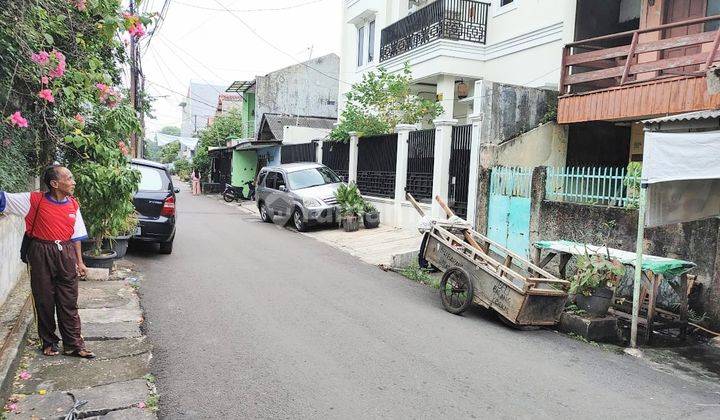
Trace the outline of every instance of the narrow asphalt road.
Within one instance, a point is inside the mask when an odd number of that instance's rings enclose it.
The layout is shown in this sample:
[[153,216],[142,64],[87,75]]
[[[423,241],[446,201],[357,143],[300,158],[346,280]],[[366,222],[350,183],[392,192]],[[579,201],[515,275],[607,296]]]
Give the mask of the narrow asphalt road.
[[382,271],[303,235],[260,221],[210,197],[192,197],[186,188],[178,197],[179,222],[173,255],[166,256],[140,250],[130,256],[145,273],[141,291],[148,335],[155,345],[153,366],[161,396],[160,416],[164,418],[557,418],[720,418],[720,388],[711,384],[656,371],[645,362],[583,343],[550,331],[515,331],[502,324],[489,312],[477,309],[461,317],[444,312],[435,291]]

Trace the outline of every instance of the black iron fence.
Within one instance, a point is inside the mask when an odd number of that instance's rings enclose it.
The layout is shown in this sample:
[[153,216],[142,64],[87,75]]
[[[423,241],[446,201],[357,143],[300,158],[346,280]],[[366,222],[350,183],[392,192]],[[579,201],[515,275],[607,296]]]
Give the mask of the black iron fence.
[[301,162],[316,162],[316,143],[312,142],[304,144],[282,145],[281,149],[281,164]]
[[450,163],[449,205],[457,215],[463,218],[467,218],[467,212],[469,181],[470,160],[472,133],[472,124],[468,125],[458,126],[453,127]]
[[394,198],[396,168],[397,146],[397,134],[364,137],[358,141],[358,162],[357,183],[358,187],[363,194],[377,197]]
[[437,0],[402,19],[390,25],[382,30],[381,37],[380,62],[384,61],[401,54],[419,47],[437,39],[446,39],[467,41],[485,44],[489,4],[471,0]]
[[344,182],[348,182],[349,154],[349,143],[337,142],[331,142],[327,141],[323,143],[322,163],[333,170]]
[[413,195],[416,200],[423,202],[431,202],[432,196],[434,161],[435,129],[428,129],[410,132],[408,142],[408,159],[406,191]]

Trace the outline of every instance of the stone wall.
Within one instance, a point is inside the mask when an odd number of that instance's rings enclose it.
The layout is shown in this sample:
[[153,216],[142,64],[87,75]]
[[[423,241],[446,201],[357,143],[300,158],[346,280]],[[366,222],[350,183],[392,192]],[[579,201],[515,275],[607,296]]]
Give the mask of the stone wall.
[[2,305],[10,292],[17,283],[25,266],[20,259],[20,248],[24,231],[24,222],[22,218],[14,216],[4,216],[0,215],[0,305]]

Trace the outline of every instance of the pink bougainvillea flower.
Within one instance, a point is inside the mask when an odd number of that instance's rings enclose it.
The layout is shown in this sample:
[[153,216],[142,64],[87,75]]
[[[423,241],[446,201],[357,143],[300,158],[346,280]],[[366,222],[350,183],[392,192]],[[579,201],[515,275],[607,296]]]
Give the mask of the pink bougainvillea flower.
[[49,62],[50,54],[44,51],[41,51],[37,53],[33,53],[31,56],[31,60],[37,64],[41,65],[43,66],[48,64]]
[[86,123],[85,122],[85,119],[82,115],[78,113],[74,117],[75,120],[82,124]]
[[57,62],[56,68],[52,70],[48,74],[50,78],[59,78],[63,76],[66,68],[66,59],[64,55],[60,52],[56,50],[53,50],[52,55]]
[[10,403],[5,406],[6,411],[14,413],[17,411],[17,404],[15,403]]
[[45,100],[46,101],[52,103],[54,103],[54,97],[51,89],[43,89],[38,93],[38,97]]
[[124,19],[129,19],[134,16],[131,13],[127,12],[123,12],[122,16],[123,16]]
[[80,11],[85,11],[87,8],[86,0],[75,0],[75,4],[76,8]]
[[20,111],[17,111],[11,115],[10,118],[10,123],[15,126],[23,128],[28,127],[28,123],[27,119],[23,118]]
[[136,22],[136,23],[129,27],[128,31],[130,35],[136,38],[140,38],[146,34],[145,29],[143,24],[139,22]]
[[44,85],[48,85],[49,84],[49,80],[47,76],[43,76],[41,79],[41,83]]
[[146,406],[145,402],[141,402],[137,404],[137,408],[144,409]]
[[29,372],[25,371],[23,371],[19,374],[19,378],[22,380],[27,380],[31,378],[32,376]]

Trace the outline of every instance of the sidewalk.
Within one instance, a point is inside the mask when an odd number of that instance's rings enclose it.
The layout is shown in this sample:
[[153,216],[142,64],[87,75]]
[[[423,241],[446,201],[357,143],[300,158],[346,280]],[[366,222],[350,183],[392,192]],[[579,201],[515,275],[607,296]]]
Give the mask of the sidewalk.
[[63,418],[73,406],[72,394],[79,400],[89,401],[78,410],[80,418],[123,419],[155,419],[154,409],[157,405],[153,379],[149,373],[149,363],[152,356],[150,343],[143,335],[140,328],[143,318],[138,296],[134,289],[139,283],[138,274],[131,263],[121,260],[116,262],[116,268],[107,281],[80,281],[79,304],[83,332],[88,348],[94,351],[98,358],[91,360],[64,356],[46,357],[39,352],[37,335],[34,322],[31,326],[12,388],[12,396],[5,406],[7,418]]
[[[410,261],[416,260],[416,255],[420,247],[422,236],[417,230],[410,230],[398,228],[381,224],[380,228],[372,229],[361,228],[358,232],[345,232],[331,226],[314,228],[302,234],[341,250],[358,258],[367,263],[375,265],[403,266],[408,265]],[[260,217],[255,201],[243,201],[224,204],[236,207],[242,212]],[[218,196],[221,202],[223,197]]]

